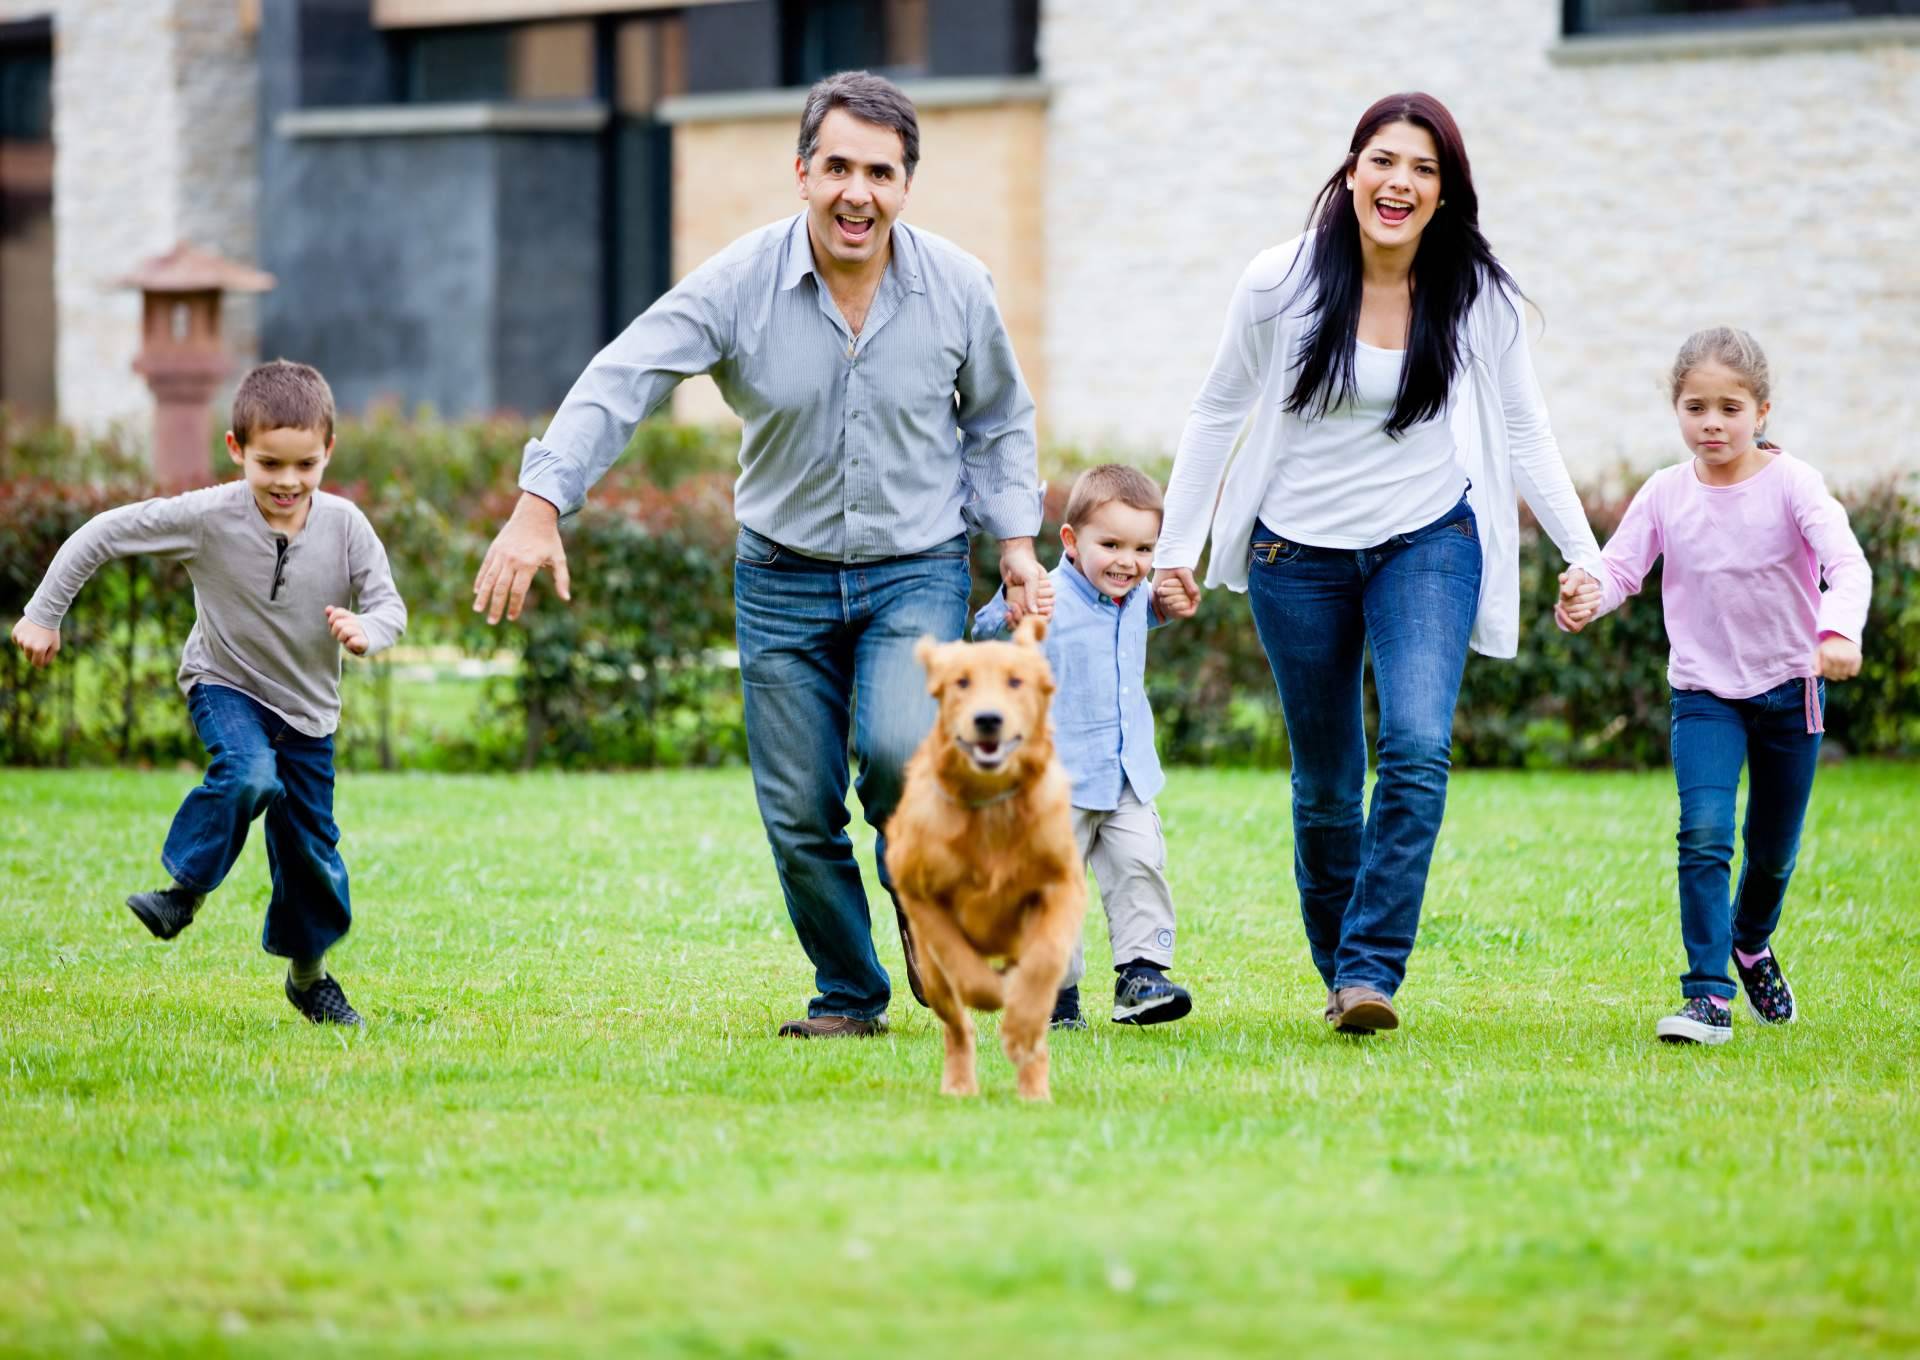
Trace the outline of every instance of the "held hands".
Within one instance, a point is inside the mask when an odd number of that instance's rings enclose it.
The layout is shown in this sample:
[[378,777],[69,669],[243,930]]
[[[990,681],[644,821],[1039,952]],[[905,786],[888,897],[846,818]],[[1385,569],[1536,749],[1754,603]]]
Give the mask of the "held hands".
[[1601,595],[1599,584],[1581,568],[1573,567],[1559,575],[1560,595],[1555,605],[1554,616],[1557,626],[1568,633],[1579,633],[1598,611]]
[[1815,673],[1822,679],[1839,681],[1854,678],[1861,670],[1862,654],[1858,644],[1837,634],[1829,633],[1820,639],[1813,661]]
[[325,611],[330,632],[339,643],[356,656],[365,656],[370,644],[361,621],[357,615],[347,609],[329,605]]
[[1193,617],[1197,612],[1201,593],[1194,579],[1192,568],[1160,569],[1154,573],[1153,586],[1156,601],[1163,616],[1168,619],[1181,619]]
[[519,619],[531,583],[544,566],[552,570],[556,592],[563,601],[570,601],[570,578],[558,528],[557,507],[537,496],[523,491],[509,519],[489,548],[474,582],[473,612],[485,612],[489,626],[498,623],[503,613],[511,621]]
[[12,640],[27,656],[35,666],[46,667],[60,648],[59,629],[49,629],[33,623],[24,617],[17,621],[12,631]]
[[1051,619],[1054,601],[1054,586],[1050,576],[1042,568],[1033,549],[1033,538],[1007,538],[1001,542],[1000,564],[1009,626],[1017,624],[1029,613]]

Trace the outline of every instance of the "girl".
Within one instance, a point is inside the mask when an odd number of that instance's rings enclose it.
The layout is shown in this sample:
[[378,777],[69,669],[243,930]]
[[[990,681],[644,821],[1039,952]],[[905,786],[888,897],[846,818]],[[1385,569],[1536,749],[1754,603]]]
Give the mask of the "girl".
[[[1655,1026],[1662,1041],[1719,1044],[1731,1036],[1729,953],[1755,1019],[1771,1025],[1794,1020],[1795,1000],[1771,943],[1793,868],[1823,731],[1824,682],[1857,675],[1871,587],[1870,571],[1840,504],[1827,491],[1820,473],[1760,437],[1771,405],[1768,361],[1748,333],[1722,326],[1698,332],[1685,342],[1671,372],[1671,397],[1691,460],[1656,472],[1639,491],[1604,552],[1598,617],[1637,592],[1655,559],[1664,555],[1662,594],[1670,654],[1672,756],[1681,804],[1677,854],[1682,935],[1689,966],[1682,978],[1683,1006]],[[1731,902],[1729,890],[1736,793],[1743,761],[1751,771],[1742,872]],[[1586,624],[1557,609],[1560,626],[1577,633]]]
[[[1326,1020],[1340,1030],[1366,1034],[1399,1024],[1391,999],[1405,973],[1446,798],[1455,703],[1468,647],[1509,658],[1518,650],[1518,488],[1565,557],[1597,574],[1600,554],[1558,452],[1532,371],[1517,290],[1479,230],[1477,196],[1458,125],[1436,98],[1415,92],[1382,98],[1359,119],[1346,154],[1315,200],[1308,234],[1256,257],[1235,288],[1223,340],[1181,437],[1156,554],[1156,589],[1170,576],[1180,586],[1160,596],[1183,617],[1199,604],[1192,569],[1212,528],[1208,582],[1246,592],[1277,684],[1292,750],[1296,878],[1312,959],[1327,987]],[[1361,813],[1367,753],[1362,714],[1362,663],[1371,651],[1379,703],[1378,778],[1369,815]],[[1569,574],[1562,593],[1583,617],[1599,590],[1583,574]],[[1230,471],[1227,458],[1250,411],[1252,424]]]

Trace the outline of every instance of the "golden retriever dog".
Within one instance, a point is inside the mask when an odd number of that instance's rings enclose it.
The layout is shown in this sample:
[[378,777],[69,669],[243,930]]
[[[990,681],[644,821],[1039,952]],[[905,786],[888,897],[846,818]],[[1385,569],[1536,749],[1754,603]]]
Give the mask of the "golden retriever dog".
[[1069,781],[1055,754],[1048,720],[1054,682],[1042,648],[1046,620],[1031,615],[1017,627],[1012,642],[938,644],[923,637],[914,650],[939,705],[939,718],[907,765],[902,798],[886,829],[888,871],[911,928],[927,1003],[945,1027],[944,1094],[977,1094],[975,1032],[969,1009],[1003,1010],[1002,1047],[1016,1068],[1018,1095],[1029,1100],[1049,1100],[1048,1024],[1085,911],[1085,876],[1072,829]]

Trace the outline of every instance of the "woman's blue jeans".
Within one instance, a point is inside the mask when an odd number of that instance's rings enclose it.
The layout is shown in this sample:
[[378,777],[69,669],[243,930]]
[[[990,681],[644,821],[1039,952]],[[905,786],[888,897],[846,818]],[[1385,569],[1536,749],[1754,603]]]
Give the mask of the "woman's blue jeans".
[[[849,733],[858,767],[856,786],[867,822],[881,833],[901,794],[905,763],[934,722],[936,707],[912,648],[922,635],[954,641],[964,625],[971,581],[966,539],[959,536],[924,553],[869,563],[844,564],[805,557],[742,527],[736,548],[735,599],[747,738],[755,792],[791,919],[817,977],[809,1015],[873,1019],[887,1010],[891,983],[874,950],[867,898],[848,834]],[[877,846],[880,881],[889,888],[882,835]]]
[[[1454,712],[1479,595],[1482,556],[1474,515],[1465,500],[1427,526],[1360,550],[1317,548],[1284,540],[1257,523],[1250,551],[1249,595],[1256,626],[1277,684],[1291,747],[1295,874],[1311,958],[1328,988],[1369,987],[1391,996],[1401,983],[1414,944],[1428,869],[1445,808]],[[1380,711],[1376,779],[1370,807],[1362,817],[1367,755],[1363,713],[1363,657],[1370,651]]]
[[[1818,759],[1821,733],[1808,731],[1807,680],[1793,679],[1746,700],[1726,700],[1701,690],[1675,690],[1671,702],[1671,753],[1679,793],[1678,874],[1682,935],[1689,966],[1682,978],[1682,995],[1733,998],[1737,992],[1729,977],[1730,950],[1736,947],[1752,956],[1765,948],[1774,932],[1793,870]],[[1743,858],[1737,891],[1729,893],[1737,792],[1743,763],[1749,771],[1749,799],[1743,833]],[[1815,698],[1824,712],[1825,684],[1816,682]]]
[[163,865],[181,886],[206,894],[220,886],[243,850],[252,821],[263,815],[272,889],[262,932],[266,952],[293,959],[318,959],[348,930],[351,918],[347,869],[336,848],[340,834],[332,814],[334,785],[333,737],[307,737],[250,696],[229,687],[201,682],[187,698],[192,722],[211,759],[201,784],[189,793],[173,820],[162,854]]

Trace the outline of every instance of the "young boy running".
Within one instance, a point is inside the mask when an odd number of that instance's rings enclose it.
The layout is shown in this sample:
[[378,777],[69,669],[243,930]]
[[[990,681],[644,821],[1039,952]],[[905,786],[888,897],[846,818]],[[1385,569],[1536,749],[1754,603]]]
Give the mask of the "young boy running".
[[[1191,994],[1164,976],[1174,957],[1175,915],[1165,871],[1165,845],[1153,800],[1165,783],[1155,749],[1153,718],[1143,687],[1147,631],[1168,619],[1147,582],[1162,516],[1161,488],[1137,469],[1110,463],[1084,472],[1070,490],[1061,531],[1063,558],[1054,571],[1054,614],[1044,646],[1057,684],[1051,715],[1057,750],[1072,782],[1075,831],[1082,856],[1093,869],[1108,920],[1116,973],[1113,1022],[1146,1026],[1178,1019],[1191,1011]],[[1076,948],[1053,1014],[1054,1028],[1084,1029],[1077,988],[1085,967],[1082,948]],[[977,641],[1005,631],[1008,613],[1003,591],[981,608],[971,631]]]
[[145,553],[184,563],[194,587],[197,616],[184,648],[178,678],[197,732],[211,757],[203,782],[189,793],[174,819],[160,859],[174,881],[162,890],[132,894],[127,905],[155,937],[171,939],[190,924],[203,900],[222,883],[244,846],[251,822],[264,813],[272,889],[262,938],[265,951],[290,960],[285,995],[312,1022],[358,1025],[361,1020],[323,964],[324,955],[350,926],[348,879],[333,818],[333,735],[339,719],[340,648],[366,657],[390,645],[404,631],[407,615],[376,532],[355,504],[317,489],[334,447],[334,402],[329,386],[316,369],[282,360],[252,369],[237,391],[226,448],[244,475],[239,481],[117,508],[93,518],[61,547],[11,636],[36,665],[46,666],[60,647],[60,622],[84,583],[108,560]]

